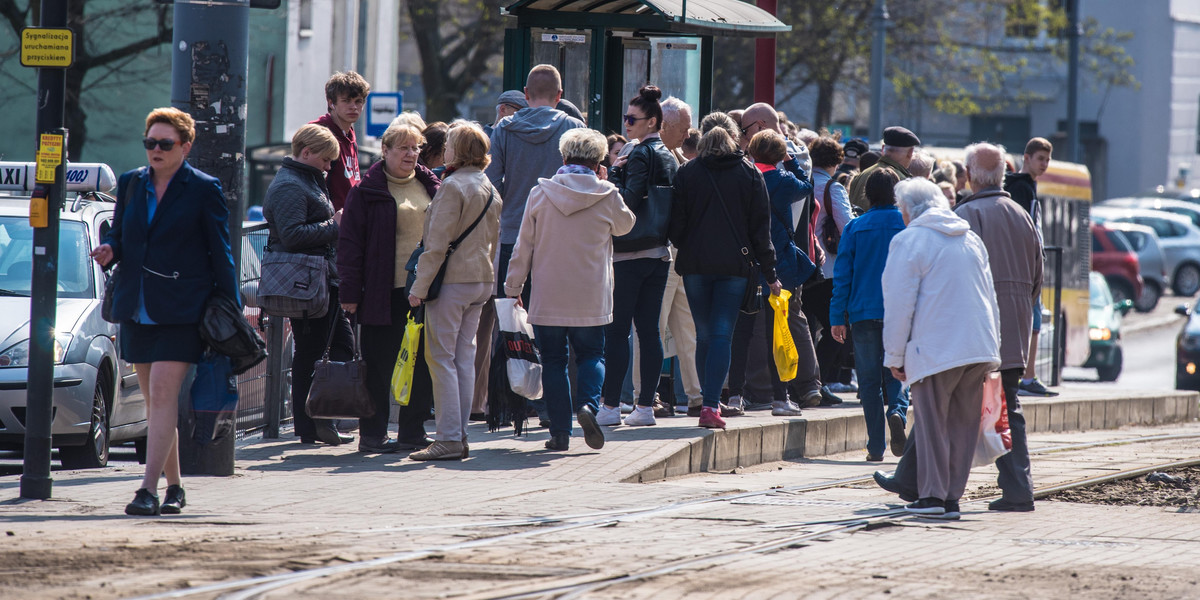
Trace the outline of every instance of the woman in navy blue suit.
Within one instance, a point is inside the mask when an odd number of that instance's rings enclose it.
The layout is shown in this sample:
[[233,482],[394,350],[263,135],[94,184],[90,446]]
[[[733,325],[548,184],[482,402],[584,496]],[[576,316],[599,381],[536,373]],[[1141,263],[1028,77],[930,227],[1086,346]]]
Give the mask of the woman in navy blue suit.
[[[112,229],[91,256],[103,267],[115,261],[122,264],[113,297],[113,316],[120,321],[120,351],[123,359],[135,364],[139,384],[146,400],[148,423],[146,469],[142,485],[125,511],[131,515],[177,514],[186,504],[178,459],[177,404],[182,383],[191,365],[200,361],[203,347],[198,328],[206,301],[214,291],[239,299],[228,231],[228,211],[219,182],[185,162],[195,135],[194,121],[187,113],[174,108],[157,108],[147,116],[144,144],[149,165],[123,174],[118,180],[118,196]],[[168,486],[161,506],[157,494],[159,475],[164,473]]]

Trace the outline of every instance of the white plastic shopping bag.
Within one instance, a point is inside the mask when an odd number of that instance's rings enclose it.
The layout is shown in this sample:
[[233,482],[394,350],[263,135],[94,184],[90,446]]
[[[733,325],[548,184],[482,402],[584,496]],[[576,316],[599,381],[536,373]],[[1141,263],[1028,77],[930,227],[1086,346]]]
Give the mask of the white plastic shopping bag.
[[998,458],[1011,450],[1011,436],[1008,423],[1006,406],[999,372],[991,372],[985,379],[983,386],[983,394],[980,429],[973,466],[981,466],[990,465]]
[[517,306],[515,299],[499,298],[494,301],[499,324],[501,345],[505,354],[507,371],[512,392],[534,401],[542,397],[542,366],[539,352],[533,341],[534,335],[532,327],[528,322],[528,315],[524,308]]

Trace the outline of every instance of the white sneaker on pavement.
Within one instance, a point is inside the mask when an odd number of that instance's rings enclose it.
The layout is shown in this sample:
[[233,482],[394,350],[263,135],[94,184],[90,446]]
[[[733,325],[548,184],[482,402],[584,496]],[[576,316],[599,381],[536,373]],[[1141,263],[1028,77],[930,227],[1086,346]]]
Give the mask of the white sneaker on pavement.
[[633,404],[621,402],[619,406],[621,414],[629,414],[633,412],[634,408]]
[[596,417],[597,423],[602,426],[617,426],[622,424],[621,412],[619,408],[609,406],[602,404]]
[[739,409],[745,411],[745,403],[741,395],[731,395],[725,404],[731,408]]
[[637,406],[632,413],[625,417],[624,422],[625,426],[652,426],[657,424],[653,412],[653,407]]
[[785,402],[772,402],[772,416],[801,416],[802,413],[801,408],[793,401],[789,400]]

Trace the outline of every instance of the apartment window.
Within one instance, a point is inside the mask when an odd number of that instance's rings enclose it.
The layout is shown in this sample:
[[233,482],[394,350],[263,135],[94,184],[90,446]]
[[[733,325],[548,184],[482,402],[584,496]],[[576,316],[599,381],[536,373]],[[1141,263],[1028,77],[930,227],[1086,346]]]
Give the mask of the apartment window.
[[1070,0],[1014,0],[1006,6],[1005,25],[1005,34],[1008,39],[1044,42],[1060,37],[1068,9]]

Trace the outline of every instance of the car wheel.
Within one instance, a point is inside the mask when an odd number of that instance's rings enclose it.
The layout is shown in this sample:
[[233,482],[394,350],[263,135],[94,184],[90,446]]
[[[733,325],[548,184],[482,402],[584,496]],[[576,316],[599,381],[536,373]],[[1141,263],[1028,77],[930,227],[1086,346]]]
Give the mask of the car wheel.
[[1137,298],[1134,304],[1135,309],[1139,312],[1145,313],[1150,312],[1156,307],[1162,295],[1162,290],[1159,285],[1151,281],[1146,281],[1143,286],[1142,294]]
[[1200,291],[1200,266],[1192,263],[1188,263],[1178,267],[1173,279],[1173,290],[1177,296],[1191,297]]
[[107,465],[109,454],[109,427],[108,410],[104,390],[105,378],[103,374],[98,380],[94,393],[91,422],[86,443],[80,446],[59,448],[60,461],[65,469],[78,469],[101,468]]
[[1121,372],[1123,365],[1123,353],[1121,347],[1117,345],[1114,349],[1111,363],[1109,365],[1100,367],[1097,369],[1100,382],[1111,382],[1117,380]]
[[1125,300],[1134,300],[1134,289],[1128,280],[1116,276],[1107,278],[1114,304],[1119,304]]

